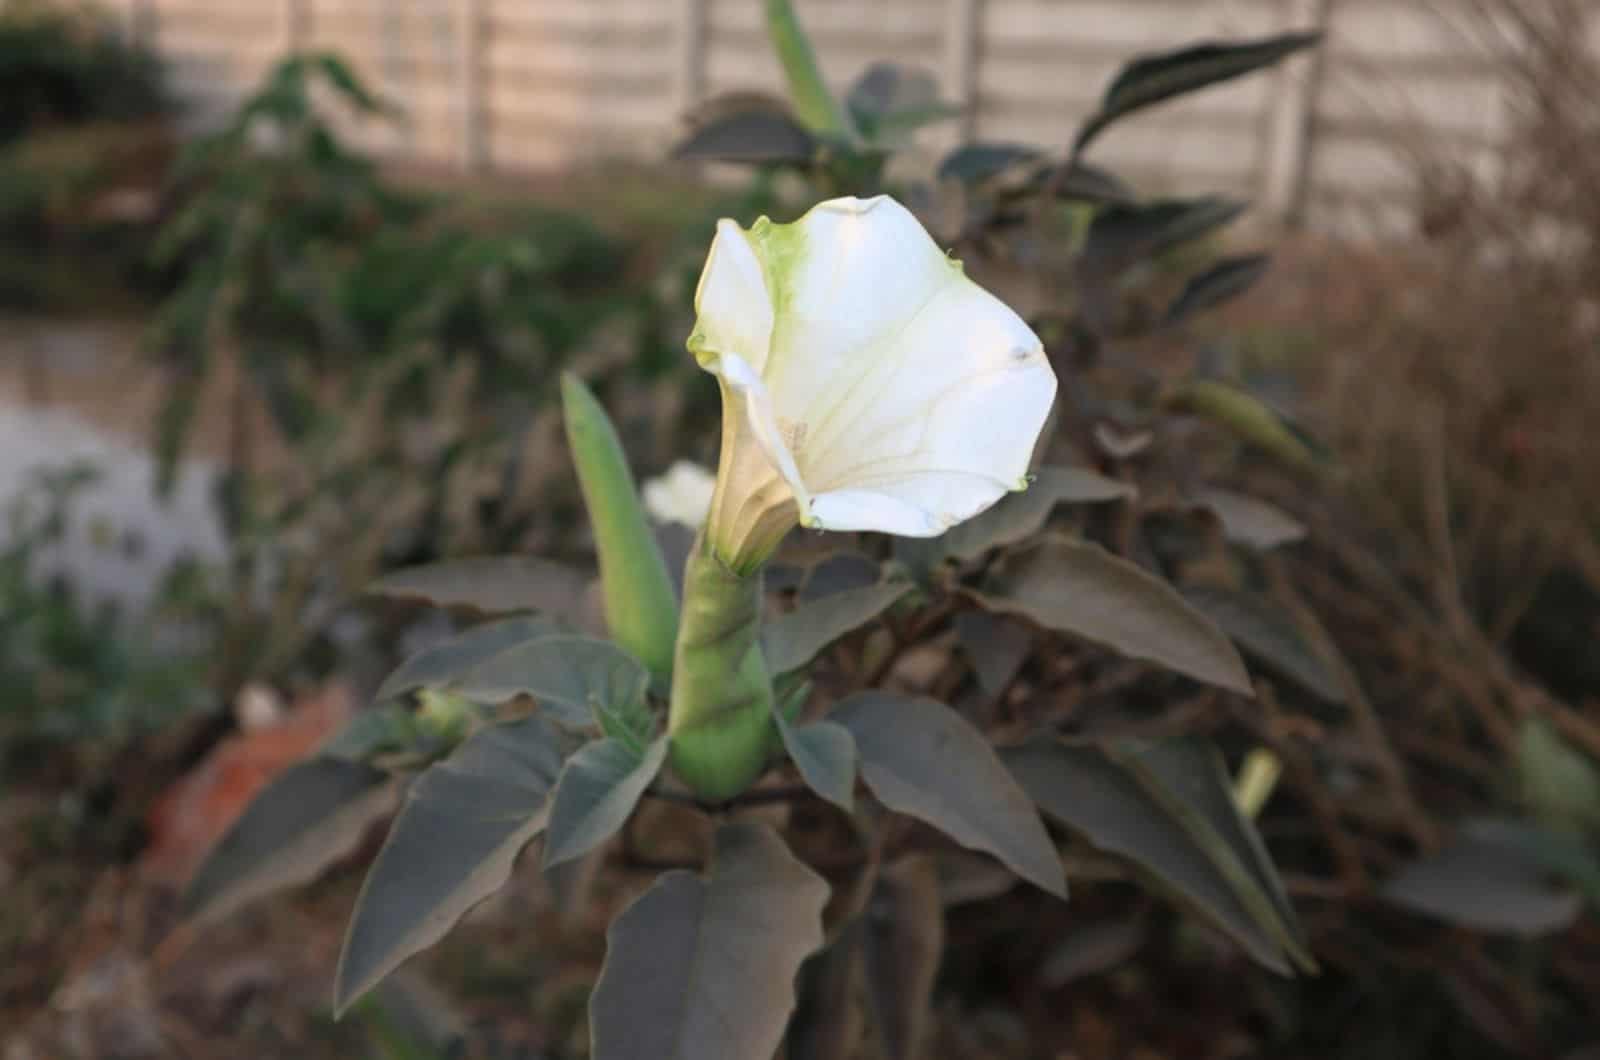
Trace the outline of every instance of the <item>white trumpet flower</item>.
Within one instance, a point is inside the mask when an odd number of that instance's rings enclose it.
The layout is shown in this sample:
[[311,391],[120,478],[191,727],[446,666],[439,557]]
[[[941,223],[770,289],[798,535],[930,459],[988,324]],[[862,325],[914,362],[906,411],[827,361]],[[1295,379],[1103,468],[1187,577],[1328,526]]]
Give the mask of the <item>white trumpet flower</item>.
[[878,531],[910,537],[932,537],[988,508],[1008,491],[1025,488],[1030,456],[1054,398],[1057,382],[1037,336],[1013,310],[965,276],[960,263],[943,253],[909,211],[888,196],[825,200],[791,225],[760,219],[748,230],[727,219],[720,221],[696,293],[697,324],[687,343],[701,366],[719,378],[723,397],[723,443],[707,532],[714,551],[737,572],[759,566],[793,525],[840,531]]

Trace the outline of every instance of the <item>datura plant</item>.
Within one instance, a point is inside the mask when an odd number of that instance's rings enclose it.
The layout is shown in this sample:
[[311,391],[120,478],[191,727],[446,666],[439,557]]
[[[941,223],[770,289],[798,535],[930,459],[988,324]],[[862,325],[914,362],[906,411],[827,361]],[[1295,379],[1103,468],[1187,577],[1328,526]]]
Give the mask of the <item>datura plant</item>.
[[[510,880],[519,852],[535,842],[550,891],[576,903],[598,871],[658,874],[614,919],[589,1001],[589,1049],[600,1060],[824,1058],[851,1055],[868,1032],[888,1058],[923,1056],[946,907],[1027,883],[1042,901],[1065,897],[1068,866],[1135,877],[1261,965],[1288,976],[1315,963],[1252,818],[1270,798],[1276,769],[1250,768],[1237,785],[1210,739],[1163,723],[1160,706],[1187,702],[1190,714],[1249,713],[1254,682],[1203,598],[1180,590],[1126,531],[1144,516],[1145,497],[1121,465],[1057,461],[1051,421],[1058,378],[1040,331],[974,279],[897,199],[859,187],[860,197],[827,197],[791,223],[721,221],[705,258],[686,347],[722,392],[721,450],[713,478],[682,465],[641,493],[604,407],[576,376],[562,381],[567,437],[593,531],[599,576],[536,556],[469,558],[388,575],[373,590],[386,599],[422,599],[482,618],[405,660],[377,689],[373,708],[261,794],[199,870],[186,897],[192,917],[210,918],[314,874],[355,848],[370,822],[394,818],[357,899],[336,976],[335,1008],[348,1008]],[[862,157],[928,109],[900,104],[891,84],[840,105],[829,93],[786,2],[768,1],[770,23],[795,91],[794,121],[811,148]],[[1315,653],[1301,652],[1299,675],[1318,679]]]
[[[1064,864],[1075,844],[1128,863],[1272,969],[1311,966],[1291,910],[1214,749],[1188,739],[1064,743],[1044,712],[1051,686],[1050,638],[1092,641],[1228,694],[1249,695],[1250,683],[1230,641],[1161,579],[1079,537],[1045,529],[1056,505],[1126,505],[1134,491],[1086,468],[1029,464],[1052,407],[1057,382],[1037,336],[1010,308],[968,278],[897,201],[883,197],[823,201],[794,223],[719,224],[703,273],[689,349],[723,391],[723,446],[711,489],[688,467],[651,486],[652,506],[698,528],[676,582],[608,416],[578,378],[562,382],[568,436],[598,551],[603,636],[586,613],[586,574],[538,557],[479,558],[396,573],[375,591],[496,615],[408,659],[378,688],[374,709],[264,791],[200,870],[187,896],[193,915],[209,918],[318,871],[404,797],[358,899],[336,978],[336,1007],[347,1007],[509,879],[519,850],[539,837],[545,873],[611,852],[624,868],[660,867],[639,850],[675,833],[706,855],[661,875],[610,927],[607,961],[591,996],[591,1048],[599,1058],[770,1057],[786,1036],[799,1055],[828,1056],[814,1006],[865,956],[901,943],[851,926],[905,901],[904,931],[938,931],[940,874],[987,859],[1047,894],[1066,897]],[[909,977],[878,1017],[894,1056],[915,1056],[934,966],[882,971]],[[951,677],[918,677],[911,656],[941,629],[955,630],[972,662]],[[856,533],[885,534],[909,547],[856,549]],[[1072,836],[1064,854],[1039,811]],[[898,817],[924,822],[926,834],[893,826]],[[853,856],[815,858],[824,844]]]

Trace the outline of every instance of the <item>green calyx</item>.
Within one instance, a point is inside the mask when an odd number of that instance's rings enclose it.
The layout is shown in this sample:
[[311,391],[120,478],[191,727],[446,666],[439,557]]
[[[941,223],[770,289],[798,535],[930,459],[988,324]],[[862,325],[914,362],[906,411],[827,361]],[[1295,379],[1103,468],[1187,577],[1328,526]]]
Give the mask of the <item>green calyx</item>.
[[667,567],[648,523],[620,441],[606,413],[583,382],[569,372],[562,379],[564,425],[597,546],[607,628],[617,644],[640,660],[658,679],[665,680],[672,668],[677,628],[677,599]]
[[675,653],[668,724],[669,760],[676,775],[702,800],[718,802],[735,797],[764,772],[772,749],[773,686],[760,648],[759,635],[763,593],[761,572],[738,575],[715,556],[702,537],[695,544],[685,569],[684,600]]

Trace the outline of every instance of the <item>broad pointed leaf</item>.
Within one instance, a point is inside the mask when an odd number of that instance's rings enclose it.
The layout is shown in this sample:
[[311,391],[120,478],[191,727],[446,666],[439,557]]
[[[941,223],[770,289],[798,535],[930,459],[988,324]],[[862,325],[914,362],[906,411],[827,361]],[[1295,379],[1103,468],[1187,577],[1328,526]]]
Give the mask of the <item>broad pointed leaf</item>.
[[1581,835],[1547,828],[1535,823],[1511,818],[1478,818],[1461,825],[1460,834],[1481,842],[1516,847],[1531,863],[1541,867],[1552,877],[1571,885],[1581,893],[1593,909],[1600,910],[1600,850]]
[[412,655],[385,679],[374,697],[377,702],[420,688],[444,685],[504,650],[559,631],[559,626],[544,616],[519,616],[476,626]]
[[822,911],[828,896],[828,885],[795,857],[772,829],[749,822],[730,822],[718,829],[709,875],[703,878],[679,869],[665,873],[610,926],[605,965],[590,1000],[590,1026],[595,1060],[696,1060],[770,1057],[776,1051],[795,1003],[794,980],[803,960],[823,943]]
[[1253,497],[1218,488],[1200,490],[1197,501],[1216,516],[1228,540],[1257,550],[1264,551],[1303,540],[1308,532],[1305,525],[1276,506]]
[[858,77],[846,95],[846,104],[858,129],[867,140],[885,141],[914,131],[921,126],[960,115],[964,108],[939,101],[938,80],[928,71],[879,61],[871,65]]
[[668,742],[664,735],[651,743],[641,754],[612,738],[591,742],[572,755],[564,764],[554,793],[544,851],[544,867],[548,869],[588,853],[616,833],[631,814],[642,794],[659,772],[667,752]]
[[1253,694],[1249,676],[1228,637],[1171,586],[1136,565],[1085,541],[1054,540],[1043,544],[1007,568],[981,598],[990,609],[1024,616],[1047,628],[1085,638],[1133,658],[1151,661],[1197,680],[1247,695]]
[[417,739],[417,727],[410,709],[402,704],[392,703],[362,710],[316,750],[318,755],[354,763],[369,763],[383,753],[410,749]]
[[529,556],[498,556],[461,559],[403,570],[384,576],[367,589],[368,593],[387,597],[424,599],[440,606],[469,608],[487,614],[504,614],[522,611],[538,611],[558,616],[578,616],[591,579],[586,573],[557,562]]
[[1270,256],[1265,254],[1251,254],[1225,258],[1190,279],[1180,293],[1169,306],[1163,317],[1163,324],[1170,327],[1180,324],[1201,313],[1226,303],[1248,291],[1264,275],[1270,262]]
[[844,590],[805,604],[766,623],[762,632],[762,644],[769,668],[775,674],[797,670],[806,665],[832,642],[874,619],[913,588],[910,582],[900,581]]
[[1159,256],[1179,245],[1201,237],[1229,223],[1243,212],[1245,204],[1235,200],[1209,196],[1191,200],[1163,200],[1146,203],[1113,203],[1100,209],[1093,220],[1081,254],[1080,265],[1085,272],[1101,277],[1113,276],[1133,265]]
[[1273,864],[1252,823],[1241,813],[1233,795],[1231,781],[1220,754],[1210,745],[1191,739],[1120,745],[1113,753],[1184,825],[1191,836],[1210,855],[1212,862],[1229,876],[1237,893],[1259,922],[1270,927],[1290,957],[1307,969],[1315,969],[1297,918]]
[[1332,703],[1345,703],[1345,691],[1334,673],[1299,632],[1292,619],[1268,598],[1258,594],[1211,587],[1190,587],[1183,590],[1184,597],[1208,617],[1252,657],[1316,695]]
[[954,180],[967,185],[977,184],[1023,163],[1034,163],[1042,160],[1043,155],[1037,148],[1023,145],[1000,143],[976,143],[961,146],[946,155],[938,167],[937,176],[939,180]]
[[989,696],[998,696],[1008,687],[1031,652],[1037,637],[1036,631],[1026,623],[1017,619],[980,610],[972,610],[959,613],[953,623],[958,641],[974,668],[980,688]]
[[269,893],[306,883],[353,850],[371,825],[392,809],[397,787],[388,774],[358,762],[320,755],[294,765],[269,782],[207,856],[186,889],[182,902],[187,916],[206,919],[221,917]]
[[774,718],[786,751],[807,786],[821,797],[838,806],[847,813],[852,813],[857,753],[853,738],[848,730],[833,721],[822,721],[796,726],[785,719],[781,710],[774,710]]
[[1575,892],[1547,883],[1548,866],[1523,842],[1501,829],[1463,830],[1446,848],[1408,864],[1382,886],[1381,895],[1392,904],[1454,924],[1486,932],[1535,937],[1563,931],[1577,919],[1583,902]]
[[336,977],[335,1008],[341,1011],[406,959],[438,941],[466,911],[505,884],[519,851],[545,827],[548,797],[561,768],[560,736],[543,718],[535,717],[482,730],[463,743],[449,758],[430,767],[416,780],[363,886],[350,923]]
[[944,948],[944,909],[938,872],[927,856],[912,856],[883,869],[867,910],[863,947],[867,982],[875,1025],[888,1060],[909,1060],[924,1055],[922,1048],[936,978]]
[[896,555],[916,568],[925,568],[947,559],[962,561],[977,558],[990,549],[1017,544],[1030,538],[1043,528],[1056,504],[1101,503],[1132,498],[1137,492],[1133,486],[1083,468],[1054,466],[1039,468],[1026,490],[1008,495],[988,510],[933,539],[896,538]]
[[1320,32],[1300,32],[1247,41],[1201,43],[1176,50],[1140,56],[1122,68],[1104,93],[1099,109],[1082,126],[1074,139],[1072,154],[1077,155],[1110,124],[1128,114],[1163,101],[1273,65],[1285,57],[1320,41]]
[[786,163],[803,164],[812,160],[818,148],[818,141],[781,102],[740,94],[701,114],[686,137],[672,149],[671,156],[678,159],[748,163]]
[[830,717],[849,731],[856,741],[862,778],[872,792],[887,808],[925,821],[966,846],[992,854],[1019,875],[1052,894],[1065,897],[1066,885],[1059,857],[1029,798],[1008,774],[984,735],[949,707],[931,700],[908,698],[875,691],[858,693],[841,702]]
[[799,602],[803,605],[849,590],[870,588],[879,584],[883,579],[882,565],[870,557],[854,552],[838,552],[821,559],[804,572],[798,595]]
[[1039,167],[1018,191],[1022,194],[1036,194],[1050,192],[1059,200],[1098,204],[1133,203],[1138,197],[1135,189],[1111,172],[1080,160],[1066,162],[1052,162]]
[[621,712],[643,702],[651,677],[641,664],[611,642],[574,635],[552,635],[502,651],[467,672],[451,686],[453,692],[483,703],[500,703],[523,694],[534,698],[549,715],[567,725],[582,726],[593,722],[595,710]]
[[[1100,850],[1126,859],[1152,884],[1238,942],[1257,962],[1284,975],[1291,973],[1284,949],[1284,931],[1273,914],[1267,923],[1260,921],[1261,903],[1252,908],[1237,892],[1240,875],[1226,873],[1161,799],[1127,769],[1100,748],[1068,745],[1054,738],[1043,738],[1001,752],[1005,764],[1043,811]],[[1276,914],[1268,902],[1266,912]]]

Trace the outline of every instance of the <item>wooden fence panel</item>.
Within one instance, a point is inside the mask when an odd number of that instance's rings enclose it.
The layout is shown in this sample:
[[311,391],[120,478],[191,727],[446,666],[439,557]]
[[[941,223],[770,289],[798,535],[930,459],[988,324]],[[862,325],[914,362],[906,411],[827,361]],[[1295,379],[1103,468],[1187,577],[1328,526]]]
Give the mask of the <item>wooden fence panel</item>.
[[[1128,173],[1148,192],[1225,192],[1258,198],[1268,214],[1332,227],[1405,225],[1418,208],[1416,144],[1457,146],[1492,173],[1507,120],[1506,94],[1490,54],[1503,34],[1465,16],[1465,0],[794,0],[831,83],[842,90],[874,60],[921,66],[940,78],[950,96],[971,103],[966,120],[926,133],[927,157],[964,136],[1062,146],[1120,64],[1138,52],[1176,47],[1207,37],[1249,37],[1321,25],[1329,37],[1320,55],[1164,106],[1110,130],[1092,149],[1093,157]],[[407,115],[402,124],[351,126],[363,144],[397,157],[478,168],[551,168],[613,156],[659,158],[687,105],[731,88],[781,90],[781,74],[765,39],[761,0],[115,0],[131,27],[148,34],[172,64],[175,84],[199,125],[218,118],[290,47],[334,48]]]

